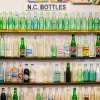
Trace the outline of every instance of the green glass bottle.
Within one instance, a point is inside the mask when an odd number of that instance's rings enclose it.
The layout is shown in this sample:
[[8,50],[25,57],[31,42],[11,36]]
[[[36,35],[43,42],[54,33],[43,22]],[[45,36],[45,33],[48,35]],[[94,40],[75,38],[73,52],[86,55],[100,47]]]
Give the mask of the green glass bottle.
[[18,12],[15,12],[14,21],[14,30],[19,30],[20,28],[20,20],[18,14]]
[[7,30],[7,16],[6,12],[3,12],[2,20],[3,24],[2,22],[2,28],[3,30]]
[[93,23],[93,29],[95,30],[99,30],[100,23],[98,15],[98,12],[95,12],[95,15]]
[[40,93],[40,89],[39,88],[37,89],[36,100],[42,100],[41,94]]
[[2,13],[0,13],[0,30],[2,30],[3,26],[2,15]]
[[75,30],[75,22],[74,13],[72,11],[70,18],[70,30]]
[[82,15],[82,21],[81,26],[81,30],[87,30],[87,19],[85,15],[85,12],[83,12]]
[[13,100],[18,100],[17,88],[14,88]]
[[12,12],[9,12],[8,23],[7,22],[8,28],[8,30],[14,30],[14,21]]
[[58,20],[58,30],[63,30],[63,22],[62,13],[57,14],[59,15]]
[[97,34],[96,47],[96,57],[100,57],[100,35],[98,34]]
[[75,20],[75,25],[76,29],[75,27],[76,30],[81,30],[81,21],[80,14],[78,12]]
[[24,38],[21,38],[20,51],[20,57],[25,57],[25,53],[26,55],[25,50]]
[[40,13],[39,24],[39,30],[44,30],[44,23],[45,25],[44,19],[43,12]]
[[69,20],[67,12],[64,16],[64,19],[63,24],[64,30],[69,30]]
[[72,100],[77,100],[76,88],[73,88],[73,91]]
[[89,12],[88,23],[88,30],[93,30],[93,21],[92,12]]
[[55,39],[53,39],[51,47],[51,57],[56,58],[57,56],[57,48]]
[[75,39],[75,35],[73,34],[72,34],[71,47],[71,52],[70,50],[71,54],[71,57],[76,57],[77,55],[77,48]]

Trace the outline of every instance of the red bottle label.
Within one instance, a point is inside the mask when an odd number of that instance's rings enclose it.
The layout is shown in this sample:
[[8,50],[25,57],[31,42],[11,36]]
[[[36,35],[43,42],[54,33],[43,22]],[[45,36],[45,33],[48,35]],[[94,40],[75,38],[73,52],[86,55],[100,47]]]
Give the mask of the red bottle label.
[[77,55],[76,54],[76,47],[71,47],[71,54]]
[[19,79],[23,79],[23,73],[19,73],[18,75]]
[[25,56],[25,50],[20,50],[20,54],[21,56]]
[[97,46],[96,49],[96,54],[100,55],[100,46]]

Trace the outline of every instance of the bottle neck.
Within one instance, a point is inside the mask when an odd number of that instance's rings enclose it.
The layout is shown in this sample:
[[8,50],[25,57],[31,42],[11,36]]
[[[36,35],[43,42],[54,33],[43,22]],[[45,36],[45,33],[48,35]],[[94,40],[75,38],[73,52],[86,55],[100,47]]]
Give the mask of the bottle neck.
[[24,39],[21,39],[21,45],[24,45]]

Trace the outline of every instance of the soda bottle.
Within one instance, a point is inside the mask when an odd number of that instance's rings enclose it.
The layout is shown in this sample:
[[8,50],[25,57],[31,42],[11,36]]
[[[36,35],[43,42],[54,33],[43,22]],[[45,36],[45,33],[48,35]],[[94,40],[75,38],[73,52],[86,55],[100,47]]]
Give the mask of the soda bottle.
[[61,82],[64,83],[65,81],[65,72],[64,68],[64,64],[63,61],[60,65],[61,75]]
[[13,13],[11,12],[9,12],[8,23],[7,22],[8,28],[8,30],[14,30],[14,24]]
[[100,63],[96,64],[96,82],[100,82],[100,65],[99,64]]
[[38,87],[37,89],[36,100],[41,100],[42,98],[40,93],[40,89]]
[[64,88],[61,88],[61,93],[60,100],[65,100],[65,97]]
[[26,16],[26,26],[27,30],[31,30],[32,28],[32,22],[31,13],[29,11]]
[[2,17],[2,13],[0,13],[0,30],[4,29],[3,28],[3,22]]
[[67,63],[66,70],[66,82],[71,82],[71,74],[70,67],[70,63]]
[[51,21],[49,12],[46,13],[45,24],[45,30],[51,30]]
[[82,21],[81,26],[81,30],[87,30],[87,19],[85,15],[85,12],[83,12],[82,15]]
[[17,88],[14,88],[13,100],[18,100]]
[[5,89],[3,88],[2,87],[1,98],[0,100],[6,100],[7,98],[6,99]]
[[3,35],[1,35],[0,44],[0,55],[1,57],[5,57],[5,40]]
[[20,64],[18,68],[18,82],[21,83],[23,82],[23,68],[21,64]]
[[18,82],[18,74],[17,63],[13,64],[15,63],[11,64],[13,65],[11,69],[11,82],[14,83]]
[[3,24],[2,22],[2,28],[3,30],[7,30],[7,16],[6,12],[3,12],[2,20]]
[[24,92],[22,88],[20,90],[19,96],[19,100],[24,100]]
[[81,30],[81,20],[80,15],[81,14],[77,13],[75,21],[76,28],[74,29],[78,30]]
[[15,30],[19,30],[20,28],[20,21],[19,17],[18,12],[15,12],[14,19],[14,28]]
[[64,30],[69,30],[69,18],[67,13],[65,13],[63,23]]
[[69,20],[70,25],[69,23],[70,27],[69,25],[70,30],[75,30],[75,22],[74,13],[72,12],[70,16],[70,22]]
[[57,30],[58,28],[58,24],[56,16],[56,13],[54,11],[52,14],[51,24],[52,30]]
[[32,21],[32,25],[33,29],[32,27],[33,30],[38,30],[39,28],[38,29],[39,24],[37,12],[34,12],[34,16]]
[[88,30],[93,30],[93,21],[92,12],[89,12],[88,23]]
[[8,86],[7,98],[7,100],[12,100],[11,88],[9,87]]
[[70,50],[71,54],[71,57],[76,57],[77,55],[77,48],[75,39],[75,35],[73,34],[72,34],[71,47],[71,52]]
[[44,26],[45,24],[44,19],[43,12],[40,13],[39,22],[39,30],[44,30]]
[[59,16],[58,19],[58,30],[63,30],[63,22],[62,13],[61,12],[57,15]]
[[47,94],[46,89],[47,88],[43,87],[42,98],[43,100],[47,100]]
[[85,87],[84,96],[83,95],[83,100],[90,100],[89,96],[89,92],[87,87]]
[[82,87],[79,87],[78,94],[78,100],[83,100],[83,94]]
[[0,83],[4,83],[4,68],[3,63],[0,63]]
[[48,100],[54,100],[53,94],[52,93],[52,88],[49,88]]
[[20,17],[20,21],[18,22],[20,22],[19,27],[21,30],[26,30],[26,22],[25,13],[22,13]]
[[10,82],[11,80],[11,71],[9,62],[7,62],[6,66],[7,66],[5,70],[5,80],[6,82]]
[[95,100],[95,96],[94,87],[91,87],[90,92],[90,100]]
[[55,39],[53,39],[51,46],[51,57],[55,57],[53,58],[57,57],[57,48]]
[[22,36],[21,40],[20,49],[20,57],[25,57],[26,53],[25,54],[25,49],[24,38]]
[[25,64],[24,73],[24,83],[29,83],[30,79],[30,72],[28,68],[28,64]]
[[72,100],[77,100],[76,88],[73,88],[73,91]]
[[89,57],[89,46],[88,41],[88,37],[86,37],[88,36],[84,37],[84,41],[83,48],[83,57]]
[[54,100],[60,100],[60,97],[58,88],[55,89]]
[[96,57],[100,57],[100,35],[98,34],[97,34],[96,47]]
[[98,87],[97,86],[95,96],[95,100],[99,100],[100,98],[100,88]]
[[100,22],[98,14],[98,12],[95,12],[95,15],[93,23],[94,28],[92,29],[96,30],[99,30]]

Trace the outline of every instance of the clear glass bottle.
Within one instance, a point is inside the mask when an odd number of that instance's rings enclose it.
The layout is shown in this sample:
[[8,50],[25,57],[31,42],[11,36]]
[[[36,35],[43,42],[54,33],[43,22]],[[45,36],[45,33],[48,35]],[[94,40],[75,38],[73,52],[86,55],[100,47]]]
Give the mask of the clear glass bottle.
[[9,87],[8,86],[7,98],[7,100],[12,100],[11,88]]
[[89,94],[88,87],[85,87],[84,91],[85,89],[84,93],[83,100],[91,100],[89,96]]
[[52,92],[52,88],[49,88],[48,99],[49,100],[54,100],[54,98]]
[[48,97],[47,96],[46,88],[44,87],[43,86],[42,98],[43,100],[47,100]]
[[100,82],[100,65],[99,64],[100,63],[96,64],[96,82]]
[[60,97],[58,88],[55,88],[54,100],[60,100]]
[[94,87],[91,87],[90,92],[90,100],[95,100],[95,94]]
[[79,87],[78,94],[78,100],[83,100],[83,91],[82,87]]
[[19,100],[24,100],[24,92],[22,88],[20,88],[19,96]]

